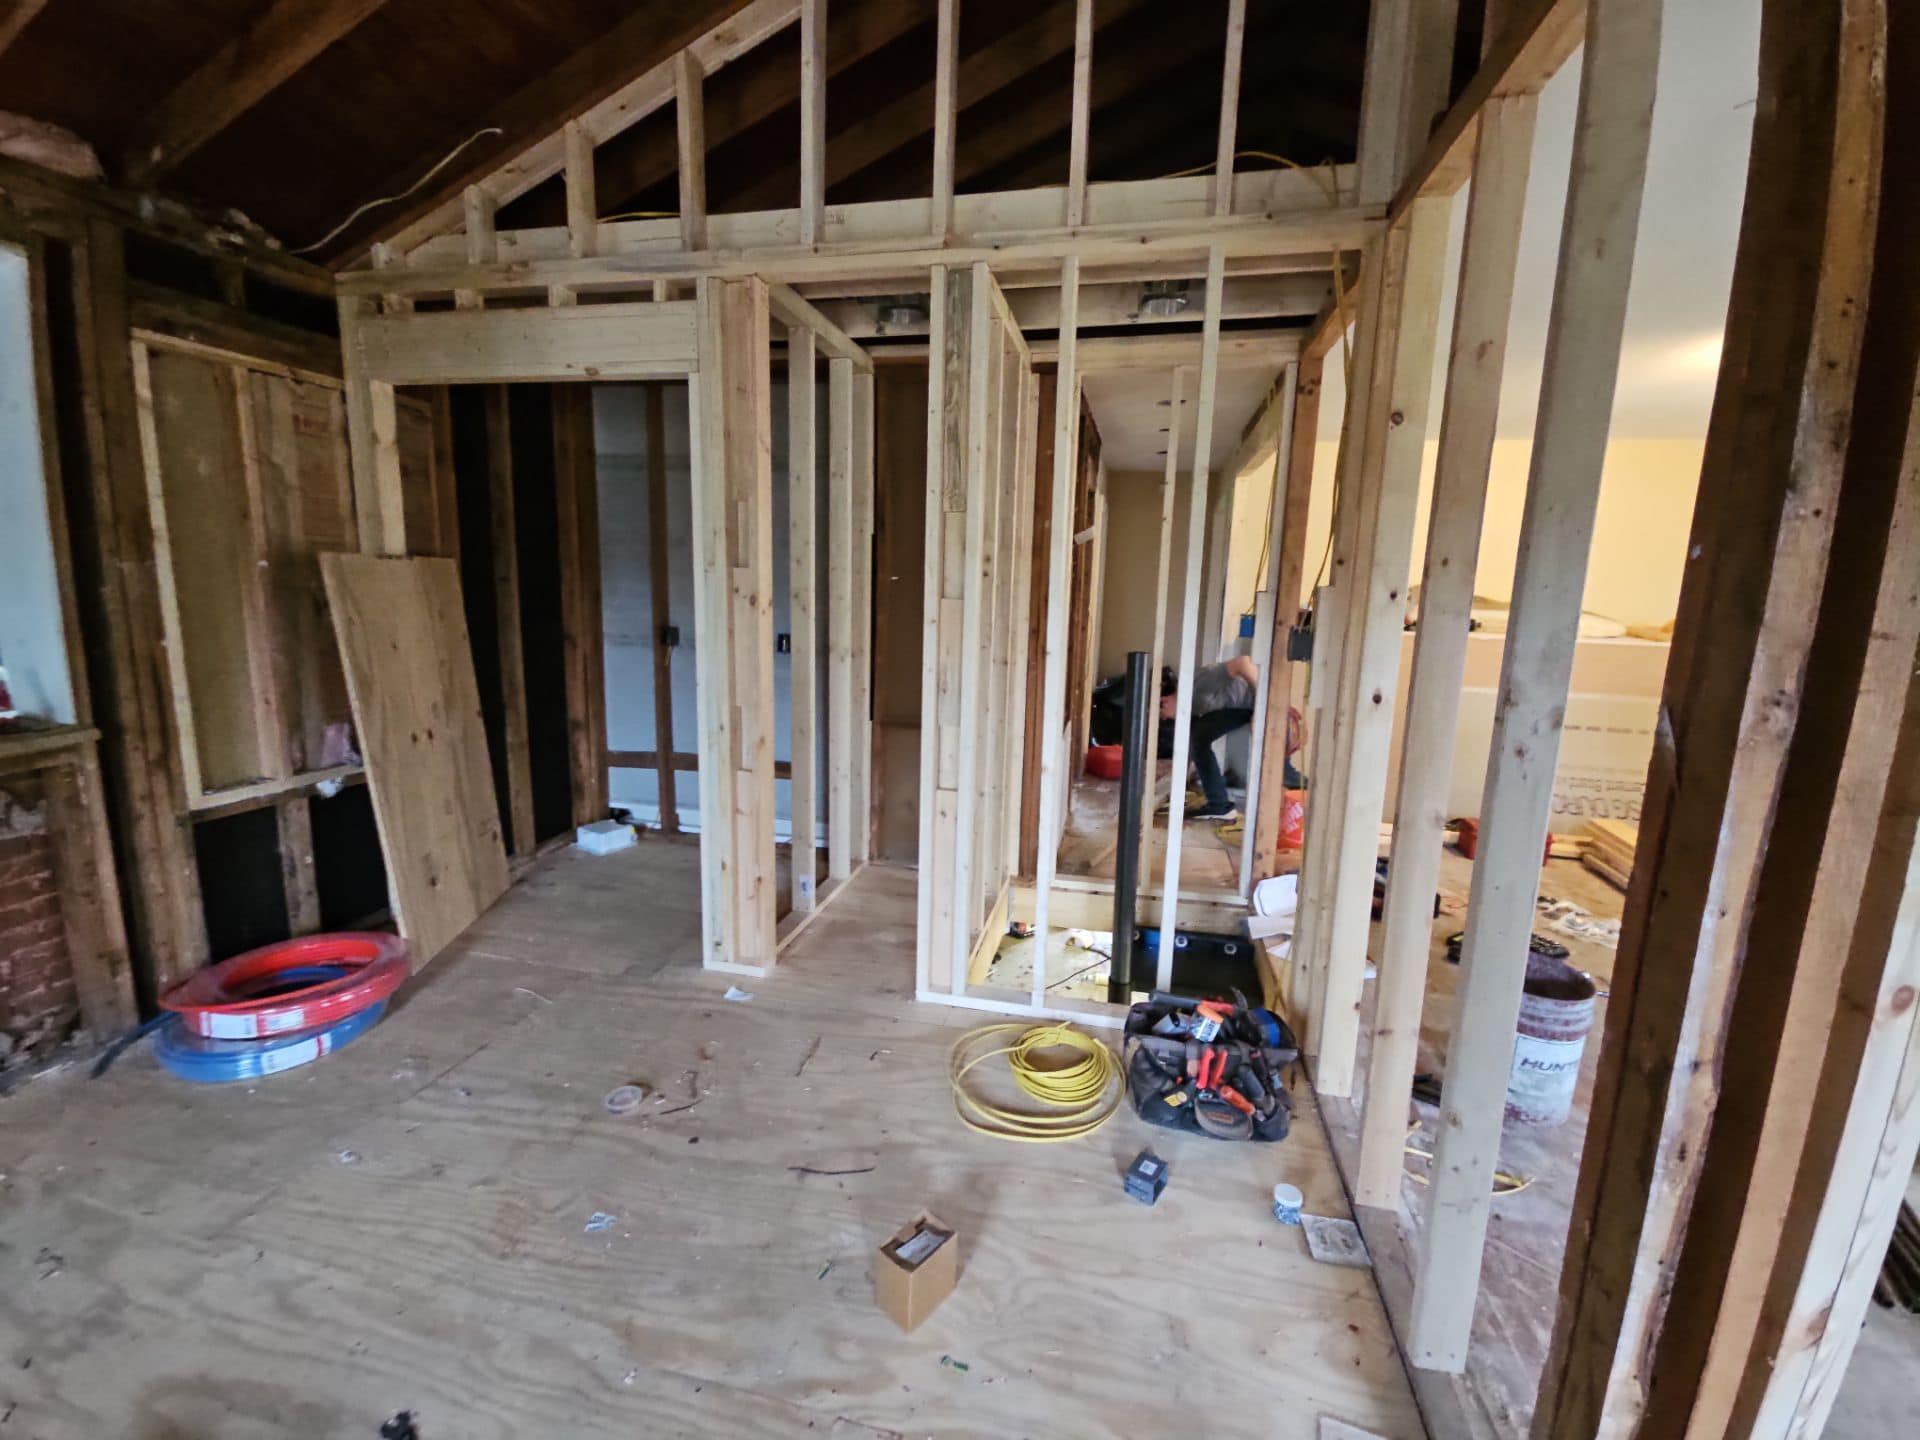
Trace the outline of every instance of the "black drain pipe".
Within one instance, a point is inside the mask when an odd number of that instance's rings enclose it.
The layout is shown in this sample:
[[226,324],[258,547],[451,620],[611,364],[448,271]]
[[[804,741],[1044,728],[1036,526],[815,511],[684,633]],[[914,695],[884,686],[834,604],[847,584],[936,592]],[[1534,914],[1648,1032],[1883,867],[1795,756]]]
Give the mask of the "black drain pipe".
[[1123,748],[1118,815],[1119,836],[1115,859],[1114,915],[1108,1001],[1119,1004],[1131,1004],[1143,797],[1146,779],[1154,760],[1153,737],[1157,736],[1155,698],[1152,693],[1149,654],[1135,650],[1128,655],[1124,696]]

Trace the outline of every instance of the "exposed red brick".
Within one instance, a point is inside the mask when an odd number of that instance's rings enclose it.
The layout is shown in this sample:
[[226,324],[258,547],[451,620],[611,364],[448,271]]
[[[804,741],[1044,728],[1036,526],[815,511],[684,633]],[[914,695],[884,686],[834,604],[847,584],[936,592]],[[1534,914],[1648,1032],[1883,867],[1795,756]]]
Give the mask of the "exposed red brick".
[[[0,834],[0,1028],[17,1042],[29,1043],[31,1051],[50,1047],[64,1037],[78,1020],[78,1007],[58,891],[53,836],[44,829],[30,829],[25,833]],[[23,813],[17,804],[8,808],[11,825],[21,825]]]

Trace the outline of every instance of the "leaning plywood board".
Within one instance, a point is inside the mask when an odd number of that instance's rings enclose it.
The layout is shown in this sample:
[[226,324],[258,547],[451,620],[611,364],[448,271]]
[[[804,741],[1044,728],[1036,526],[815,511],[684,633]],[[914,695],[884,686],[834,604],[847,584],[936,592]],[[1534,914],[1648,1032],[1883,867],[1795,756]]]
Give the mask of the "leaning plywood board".
[[361,750],[365,758],[393,903],[401,933],[410,942],[416,967],[431,959],[507,890],[509,879],[455,561],[332,553],[320,557],[327,594],[340,647]]

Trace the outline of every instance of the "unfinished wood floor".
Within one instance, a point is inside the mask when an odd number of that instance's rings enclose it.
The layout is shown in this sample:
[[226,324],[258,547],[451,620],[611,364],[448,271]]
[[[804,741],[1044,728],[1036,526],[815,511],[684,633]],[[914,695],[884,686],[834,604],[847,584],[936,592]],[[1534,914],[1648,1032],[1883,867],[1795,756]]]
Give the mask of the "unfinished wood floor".
[[[1133,1436],[1201,1429],[1220,1437],[1312,1437],[1324,1413],[1398,1440],[1422,1430],[1370,1275],[1316,1265],[1266,1211],[1271,1184],[1293,1179],[1314,1210],[1347,1213],[1312,1099],[1303,1096],[1295,1136],[1280,1147],[1231,1146],[1151,1132],[1125,1114],[1085,1143],[1025,1147],[973,1136],[954,1117],[944,1081],[948,1044],[979,1016],[911,1003],[914,876],[871,867],[789,951],[789,962],[742,1005],[697,967],[697,854],[692,848],[649,843],[604,860],[566,854],[534,873],[448,951],[365,1040],[313,1067],[252,1085],[200,1088],[172,1080],[140,1049],[98,1082],[74,1072],[37,1082],[0,1106],[0,1409],[13,1433],[41,1437],[371,1437],[396,1410],[412,1409],[427,1440],[544,1436]],[[902,1335],[871,1301],[871,1249],[923,1205],[957,1225],[962,1247],[959,1287],[916,1334]],[[1152,1210],[1122,1196],[1119,1172],[1149,1138],[1173,1166],[1172,1187]],[[633,1079],[700,1103],[671,1115],[608,1117],[602,1094]]]
[[[1059,874],[1113,880],[1118,843],[1119,781],[1081,775],[1072,785],[1070,810],[1059,851]],[[1241,837],[1240,825],[1224,826],[1213,822],[1189,820],[1183,824],[1181,887],[1183,893],[1238,890]],[[1157,884],[1164,875],[1169,816],[1157,811],[1142,856],[1142,872]],[[1165,803],[1167,765],[1163,764],[1160,803]]]

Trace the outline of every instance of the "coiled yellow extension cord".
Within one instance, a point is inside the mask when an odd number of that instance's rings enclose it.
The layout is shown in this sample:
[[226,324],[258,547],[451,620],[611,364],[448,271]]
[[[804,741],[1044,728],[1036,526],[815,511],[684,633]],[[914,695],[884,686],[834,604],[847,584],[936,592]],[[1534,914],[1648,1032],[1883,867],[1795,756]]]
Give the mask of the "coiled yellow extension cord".
[[[1084,1137],[1093,1133],[1116,1112],[1125,1087],[1118,1057],[1104,1043],[1064,1023],[1029,1026],[1009,1022],[981,1027],[962,1035],[949,1052],[949,1077],[957,1116],[971,1129],[982,1134],[1025,1143],[1047,1143]],[[1005,1054],[1017,1085],[1027,1095],[1054,1109],[1052,1114],[1007,1109],[985,1101],[967,1090],[964,1078],[980,1063]],[[1079,1052],[1080,1058],[1062,1066],[1044,1068],[1034,1064],[1034,1052],[1061,1047]],[[1020,1032],[1016,1040],[963,1058],[982,1041],[1011,1032]]]

